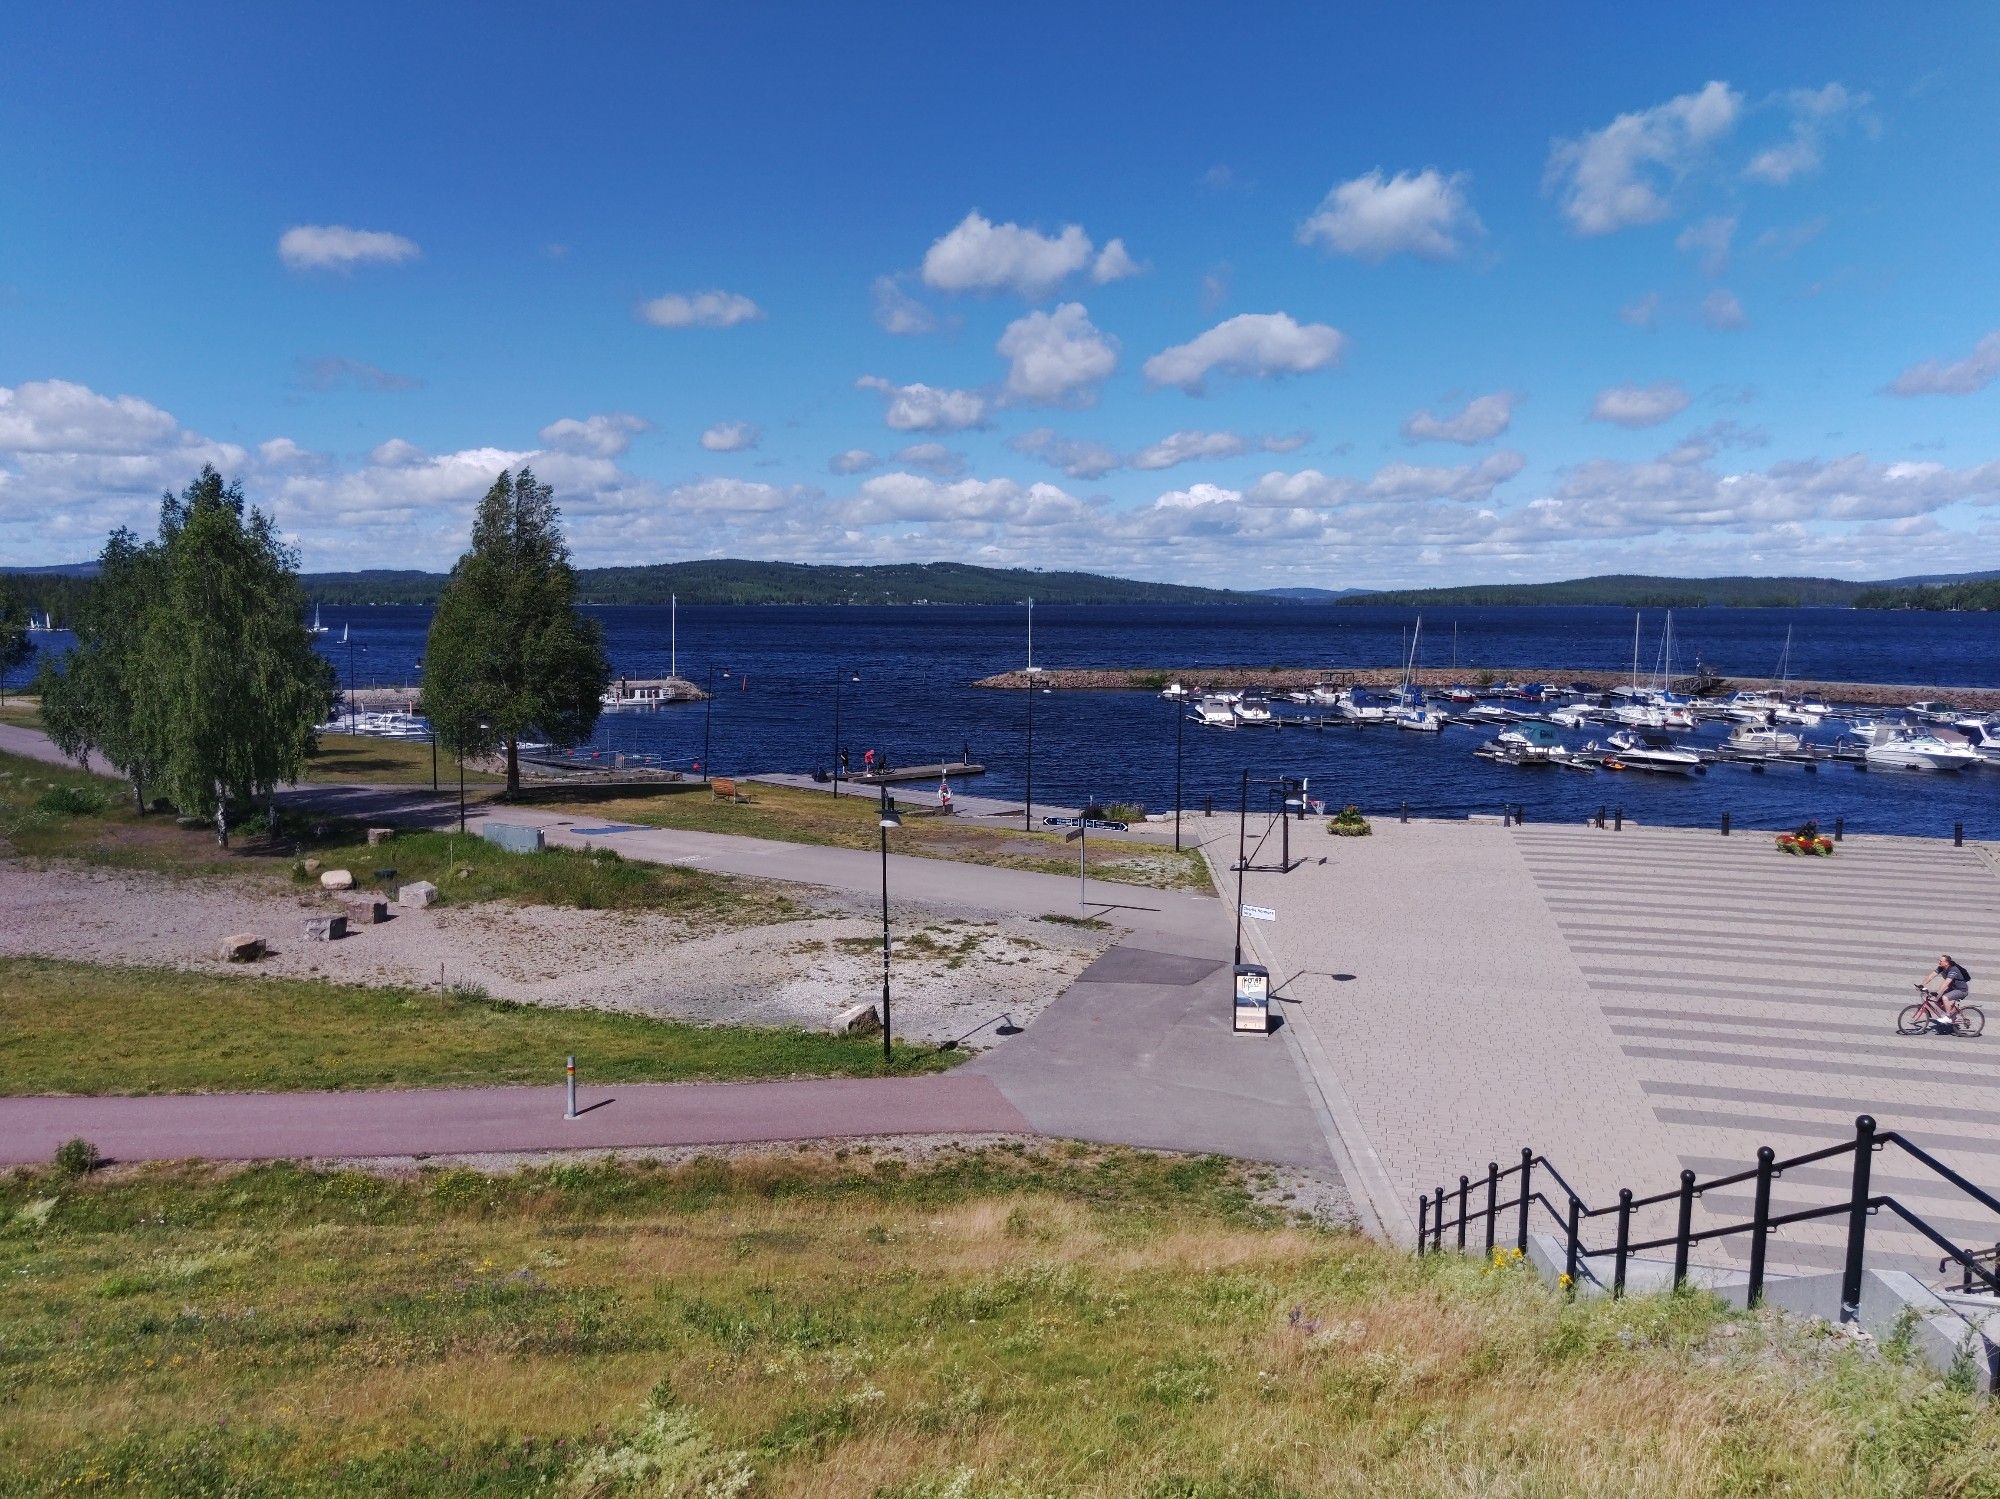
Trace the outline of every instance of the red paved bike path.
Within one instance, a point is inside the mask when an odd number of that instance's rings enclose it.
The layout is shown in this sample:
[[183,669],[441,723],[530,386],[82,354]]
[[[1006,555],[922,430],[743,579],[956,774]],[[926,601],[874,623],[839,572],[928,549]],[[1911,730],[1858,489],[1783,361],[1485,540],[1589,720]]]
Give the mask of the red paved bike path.
[[110,1159],[364,1157],[767,1142],[890,1134],[1031,1132],[1031,1125],[990,1080],[970,1073],[901,1079],[796,1080],[734,1084],[634,1084],[579,1087],[580,1118],[565,1121],[563,1086],[320,1093],[189,1095],[149,1097],[0,1097],[0,1165],[46,1162],[66,1138],[87,1137]]

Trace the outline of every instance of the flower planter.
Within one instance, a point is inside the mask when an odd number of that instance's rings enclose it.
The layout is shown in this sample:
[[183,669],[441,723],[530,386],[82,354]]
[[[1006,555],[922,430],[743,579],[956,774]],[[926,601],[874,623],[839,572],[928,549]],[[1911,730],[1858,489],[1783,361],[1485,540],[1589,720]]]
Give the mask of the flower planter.
[[1776,843],[1780,849],[1791,855],[1831,856],[1835,850],[1832,840],[1822,836],[1802,836],[1795,834],[1785,834],[1777,836]]

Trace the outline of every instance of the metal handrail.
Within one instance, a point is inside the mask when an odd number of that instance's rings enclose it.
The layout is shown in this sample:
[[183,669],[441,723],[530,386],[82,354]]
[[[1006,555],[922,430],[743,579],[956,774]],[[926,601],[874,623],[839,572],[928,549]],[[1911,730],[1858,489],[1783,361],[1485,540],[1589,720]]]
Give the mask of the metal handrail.
[[[1977,1282],[2000,1296],[2000,1248],[1969,1252],[1894,1198],[1869,1191],[1873,1154],[1893,1144],[1982,1207],[2000,1216],[2000,1200],[1895,1131],[1878,1132],[1872,1116],[1860,1115],[1853,1139],[1779,1160],[1769,1146],[1759,1148],[1755,1167],[1702,1181],[1685,1169],[1677,1188],[1640,1198],[1623,1188],[1615,1205],[1589,1206],[1546,1157],[1524,1147],[1518,1163],[1503,1170],[1493,1161],[1482,1178],[1485,1205],[1475,1208],[1471,1199],[1475,1179],[1461,1175],[1455,1193],[1442,1186],[1419,1198],[1418,1253],[1441,1252],[1446,1228],[1453,1229],[1457,1249],[1465,1251],[1471,1226],[1484,1223],[1486,1249],[1494,1250],[1500,1214],[1513,1214],[1516,1251],[1527,1250],[1532,1206],[1538,1202],[1565,1240],[1565,1277],[1572,1287],[1581,1276],[1598,1281],[1590,1262],[1611,1258],[1613,1295],[1622,1295],[1631,1256],[1672,1246],[1675,1288],[1686,1284],[1691,1246],[1750,1234],[1748,1300],[1753,1306],[1762,1300],[1767,1240],[1774,1230],[1846,1214],[1848,1226],[1842,1281],[1842,1321],[1858,1315],[1869,1218],[1886,1209],[1946,1253],[1939,1270],[1956,1263],[1966,1292]],[[1842,1156],[1854,1157],[1851,1187],[1844,1200],[1773,1214],[1770,1187],[1787,1170]],[[1756,1184],[1752,1218],[1697,1231],[1692,1224],[1692,1205],[1702,1194],[1748,1182]],[[1679,1206],[1675,1233],[1632,1241],[1631,1214],[1670,1202]],[[1591,1247],[1582,1242],[1581,1227],[1585,1221],[1616,1215],[1616,1245]],[[1560,1208],[1534,1181],[1534,1172],[1542,1172],[1563,1194]],[[1520,1189],[1503,1203],[1498,1196],[1498,1183],[1519,1174]],[[1446,1218],[1447,1197],[1457,1197],[1455,1217]]]

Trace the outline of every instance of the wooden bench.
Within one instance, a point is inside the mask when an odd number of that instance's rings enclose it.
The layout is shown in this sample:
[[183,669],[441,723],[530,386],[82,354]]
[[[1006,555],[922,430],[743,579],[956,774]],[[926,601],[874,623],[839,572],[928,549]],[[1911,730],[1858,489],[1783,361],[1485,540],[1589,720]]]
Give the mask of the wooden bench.
[[710,781],[713,798],[741,804],[750,802],[749,796],[740,790],[735,780],[731,778],[717,777]]

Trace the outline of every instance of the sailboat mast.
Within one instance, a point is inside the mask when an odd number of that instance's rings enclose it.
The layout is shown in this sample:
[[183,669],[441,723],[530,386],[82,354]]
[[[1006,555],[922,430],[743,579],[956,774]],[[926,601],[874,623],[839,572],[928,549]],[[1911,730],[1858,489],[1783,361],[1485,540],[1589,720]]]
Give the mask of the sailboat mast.
[[670,676],[677,678],[677,594],[670,592]]
[[1033,615],[1034,601],[1031,595],[1027,600],[1027,669],[1031,674],[1034,670],[1033,655]]

